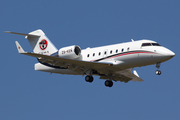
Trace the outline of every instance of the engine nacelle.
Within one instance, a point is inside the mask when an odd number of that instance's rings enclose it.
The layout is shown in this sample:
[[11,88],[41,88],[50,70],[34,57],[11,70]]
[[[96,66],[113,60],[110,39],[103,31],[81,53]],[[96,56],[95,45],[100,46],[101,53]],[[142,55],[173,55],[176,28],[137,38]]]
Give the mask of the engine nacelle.
[[75,59],[79,57],[81,53],[81,48],[79,46],[75,45],[72,46],[64,47],[60,49],[59,50],[56,54],[57,56],[58,54],[58,57],[66,58],[71,59]]

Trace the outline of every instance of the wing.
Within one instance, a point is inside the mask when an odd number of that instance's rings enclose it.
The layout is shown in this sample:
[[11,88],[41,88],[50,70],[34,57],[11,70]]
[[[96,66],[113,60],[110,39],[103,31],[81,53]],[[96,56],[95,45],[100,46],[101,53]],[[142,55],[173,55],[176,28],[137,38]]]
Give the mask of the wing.
[[[126,70],[114,71],[114,73],[112,75],[112,80],[117,81],[125,82],[126,83],[130,81],[139,82],[145,81],[143,80],[136,75],[132,73],[131,69],[124,69]],[[107,75],[103,75],[99,78],[102,79],[109,79],[109,76]]]
[[35,57],[38,59],[40,63],[47,64],[53,66],[68,67],[68,69],[72,70],[78,74],[81,75],[86,74],[88,71],[92,70],[93,72],[93,74],[100,76],[100,79],[109,79],[111,74],[111,79],[115,81],[127,82],[131,80],[134,81],[143,81],[142,79],[132,73],[130,69],[123,70],[118,67],[112,63],[105,63],[95,62],[83,61],[75,59],[69,59],[57,57],[45,55],[35,53],[25,52],[17,41],[15,42],[18,50],[20,54],[22,54],[30,56]]
[[55,66],[67,67],[68,65],[68,69],[71,69],[77,72],[80,71],[82,72],[80,73],[83,73],[89,70],[95,69],[96,71],[96,69],[100,71],[106,69],[111,66],[113,65],[110,63],[105,63],[91,62],[78,60],[62,58],[58,57],[56,57],[45,55],[34,53],[29,52],[25,52],[18,42],[17,41],[15,42],[19,53],[22,54],[38,58],[39,62],[42,63],[43,63]]

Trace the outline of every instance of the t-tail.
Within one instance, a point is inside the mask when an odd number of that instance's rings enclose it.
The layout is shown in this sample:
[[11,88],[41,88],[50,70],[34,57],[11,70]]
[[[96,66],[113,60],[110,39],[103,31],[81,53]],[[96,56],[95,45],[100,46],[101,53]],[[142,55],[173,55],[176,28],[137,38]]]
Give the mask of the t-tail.
[[57,49],[46,36],[45,34],[42,30],[38,29],[38,30],[31,32],[27,34],[12,32],[6,31],[6,33],[10,33],[15,34],[27,36],[24,38],[27,38],[32,48],[34,53],[42,54],[46,55],[50,55],[58,51]]

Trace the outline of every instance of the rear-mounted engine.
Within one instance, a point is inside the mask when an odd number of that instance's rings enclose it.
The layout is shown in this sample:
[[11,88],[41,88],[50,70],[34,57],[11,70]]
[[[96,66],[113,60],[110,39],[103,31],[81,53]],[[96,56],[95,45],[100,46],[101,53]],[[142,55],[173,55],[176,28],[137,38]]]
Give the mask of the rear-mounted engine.
[[75,45],[72,46],[64,47],[60,49],[55,53],[50,56],[65,58],[70,59],[75,59],[79,57],[81,53],[81,48],[79,46]]

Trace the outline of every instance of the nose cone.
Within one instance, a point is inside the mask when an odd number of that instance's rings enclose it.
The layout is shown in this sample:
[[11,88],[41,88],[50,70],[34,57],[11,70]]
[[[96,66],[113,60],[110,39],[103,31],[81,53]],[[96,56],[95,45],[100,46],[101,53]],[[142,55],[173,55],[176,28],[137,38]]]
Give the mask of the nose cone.
[[175,53],[170,50],[166,48],[166,49],[163,50],[165,56],[172,58],[175,56]]
[[175,53],[168,49],[164,47],[162,47],[158,50],[159,56],[159,61],[164,62],[171,59],[175,56]]
[[172,59],[175,55],[175,53],[171,51],[170,50],[169,55]]
[[174,57],[175,55],[175,53],[168,49],[164,49],[162,52],[164,57],[168,59],[170,59]]

